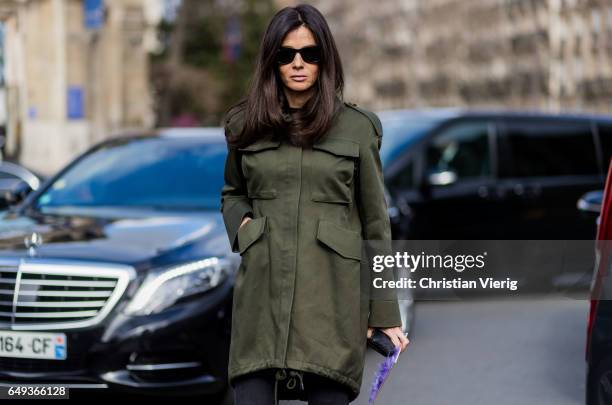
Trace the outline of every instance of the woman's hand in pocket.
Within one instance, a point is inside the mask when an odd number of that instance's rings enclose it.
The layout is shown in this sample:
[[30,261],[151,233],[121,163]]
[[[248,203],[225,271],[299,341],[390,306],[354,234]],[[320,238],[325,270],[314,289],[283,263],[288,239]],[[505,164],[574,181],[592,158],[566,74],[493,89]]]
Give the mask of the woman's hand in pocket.
[[253,218],[247,215],[243,218],[243,219],[239,228],[242,228],[244,224],[245,224]]

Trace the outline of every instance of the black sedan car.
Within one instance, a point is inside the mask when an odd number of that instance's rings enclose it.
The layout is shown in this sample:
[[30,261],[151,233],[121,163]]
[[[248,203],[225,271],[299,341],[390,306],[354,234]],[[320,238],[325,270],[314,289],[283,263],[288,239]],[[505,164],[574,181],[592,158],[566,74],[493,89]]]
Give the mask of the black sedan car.
[[221,127],[205,129],[168,129],[145,135],[121,136],[99,143],[78,157],[56,175],[48,179],[0,219],[0,382],[3,386],[14,384],[53,383],[79,390],[164,395],[199,395],[228,398],[227,369],[233,278],[241,257],[231,251],[219,210],[224,164],[227,148]]

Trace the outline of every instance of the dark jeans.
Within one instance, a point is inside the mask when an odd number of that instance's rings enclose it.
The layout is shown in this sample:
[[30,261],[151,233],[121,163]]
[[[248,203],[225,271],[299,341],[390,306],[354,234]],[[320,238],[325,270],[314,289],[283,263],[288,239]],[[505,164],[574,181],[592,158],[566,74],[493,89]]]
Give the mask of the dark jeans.
[[[235,405],[274,405],[274,388],[275,378],[273,370],[260,370],[238,377],[235,382],[234,393]],[[330,379],[313,373],[304,372],[304,387],[307,393],[308,405],[345,405],[349,404],[349,399],[348,387]]]

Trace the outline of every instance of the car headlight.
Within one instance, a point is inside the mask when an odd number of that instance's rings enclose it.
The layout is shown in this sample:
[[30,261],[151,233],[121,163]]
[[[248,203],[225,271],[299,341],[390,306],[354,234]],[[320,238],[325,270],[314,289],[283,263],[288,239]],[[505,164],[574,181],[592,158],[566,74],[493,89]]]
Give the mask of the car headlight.
[[131,315],[147,315],[160,312],[175,304],[178,300],[208,291],[223,282],[231,272],[231,262],[227,259],[214,257],[151,271],[147,276],[131,301],[126,307],[124,313]]

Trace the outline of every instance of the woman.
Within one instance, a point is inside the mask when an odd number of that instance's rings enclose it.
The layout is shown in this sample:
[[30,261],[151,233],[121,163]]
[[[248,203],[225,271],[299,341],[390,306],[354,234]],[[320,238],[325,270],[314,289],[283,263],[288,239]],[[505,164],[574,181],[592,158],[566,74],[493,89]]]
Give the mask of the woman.
[[228,151],[225,169],[225,184],[221,192],[222,212],[232,250],[242,256],[235,283],[228,377],[234,391],[236,405],[269,404],[281,397],[308,400],[309,404],[347,404],[360,394],[367,339],[375,328],[381,328],[403,352],[409,342],[402,332],[397,296],[375,300],[370,293],[371,276],[390,278],[384,272],[373,275],[366,264],[362,270],[362,240],[391,240],[379,151],[383,135],[380,122],[375,114],[342,101],[343,72],[336,46],[324,17],[311,5],[282,8],[272,19],[263,38],[254,76],[247,97],[228,111],[225,122]]

